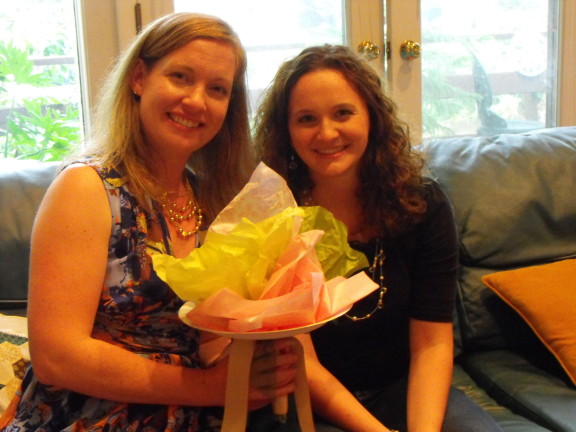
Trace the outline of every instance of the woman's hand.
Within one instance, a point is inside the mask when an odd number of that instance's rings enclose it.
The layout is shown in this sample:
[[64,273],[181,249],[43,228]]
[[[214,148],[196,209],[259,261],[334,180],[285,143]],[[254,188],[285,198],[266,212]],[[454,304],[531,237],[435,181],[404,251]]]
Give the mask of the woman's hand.
[[293,338],[280,339],[263,341],[258,342],[254,351],[250,375],[249,408],[256,409],[266,405],[279,396],[287,395],[295,391],[296,385],[297,363],[299,359],[298,341]]

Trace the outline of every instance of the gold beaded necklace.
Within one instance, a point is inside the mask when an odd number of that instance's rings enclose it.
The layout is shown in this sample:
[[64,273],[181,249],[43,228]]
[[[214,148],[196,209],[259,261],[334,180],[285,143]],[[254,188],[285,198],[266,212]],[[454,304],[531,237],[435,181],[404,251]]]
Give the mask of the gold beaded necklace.
[[[167,191],[162,195],[160,204],[162,211],[170,223],[175,227],[177,234],[185,239],[187,239],[196,234],[199,230],[202,224],[203,215],[201,207],[195,202],[192,189],[188,181],[185,182],[186,191],[189,199],[184,206],[180,207],[176,203],[169,200]],[[191,231],[187,231],[181,226],[183,222],[193,219],[195,217],[195,226]]]
[[353,321],[359,321],[367,319],[371,317],[379,310],[383,308],[383,299],[388,289],[384,284],[384,272],[383,267],[385,260],[385,254],[382,246],[380,237],[376,239],[375,256],[372,264],[369,268],[369,270],[372,280],[378,283],[380,288],[379,293],[378,300],[374,308],[370,312],[365,315],[360,317],[352,315],[345,314],[346,317]]

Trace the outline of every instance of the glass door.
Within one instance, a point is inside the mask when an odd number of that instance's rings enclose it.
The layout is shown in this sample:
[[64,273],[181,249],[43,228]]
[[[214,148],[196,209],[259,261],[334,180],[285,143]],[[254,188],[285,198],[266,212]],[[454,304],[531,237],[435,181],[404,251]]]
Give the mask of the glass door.
[[[405,0],[401,2],[388,0],[386,9],[387,39],[391,46],[388,74],[391,93],[414,132],[415,141],[452,136],[475,135],[491,135],[499,133],[517,133],[544,127],[575,124],[574,98],[569,98],[560,89],[573,89],[574,59],[566,50],[575,45],[570,36],[574,26],[575,10],[574,3],[557,0],[486,0],[482,2],[463,2],[456,0]],[[408,56],[401,46],[410,41],[416,42],[421,50],[420,55]]]
[[421,0],[422,56],[422,86],[423,138],[470,135],[489,136],[502,133],[520,133],[556,124],[558,2],[546,0],[485,0],[481,2],[464,2],[453,0]]
[[[103,2],[76,0],[83,8],[86,62],[88,70],[90,100],[95,97],[99,82],[113,60],[134,36],[138,23],[134,11],[140,8],[142,25],[167,12],[182,10],[204,12],[223,17],[236,29],[248,51],[252,108],[256,108],[260,92],[268,85],[280,62],[309,45],[328,43],[344,43],[356,50],[360,46],[376,46],[381,56],[370,61],[375,69],[386,77],[387,89],[399,106],[400,114],[408,122],[414,141],[447,136],[489,134],[499,131],[519,131],[534,127],[576,124],[576,80],[576,62],[572,53],[576,50],[576,2],[569,0],[485,0],[481,2],[466,2],[454,0],[216,0],[114,0]],[[412,42],[422,47],[418,54]]]

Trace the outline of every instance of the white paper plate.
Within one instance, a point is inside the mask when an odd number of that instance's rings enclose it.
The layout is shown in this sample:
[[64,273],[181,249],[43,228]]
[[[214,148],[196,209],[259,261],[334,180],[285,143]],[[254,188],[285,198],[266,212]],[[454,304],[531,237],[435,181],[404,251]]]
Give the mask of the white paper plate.
[[255,340],[259,340],[283,338],[310,332],[322,326],[332,320],[344,315],[349,309],[332,316],[329,318],[320,322],[315,323],[303,326],[286,329],[266,331],[232,332],[212,329],[201,326],[188,319],[187,315],[195,306],[195,302],[187,302],[179,309],[179,318],[188,325],[199,330],[210,332],[218,335],[236,339]]

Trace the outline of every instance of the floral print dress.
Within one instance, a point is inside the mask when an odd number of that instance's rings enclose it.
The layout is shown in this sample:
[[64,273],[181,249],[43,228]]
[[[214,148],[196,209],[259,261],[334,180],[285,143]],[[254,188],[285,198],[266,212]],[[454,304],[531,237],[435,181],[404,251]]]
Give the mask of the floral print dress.
[[[106,279],[102,291],[93,330],[93,337],[116,345],[154,361],[194,368],[203,367],[198,355],[198,332],[180,321],[177,314],[182,302],[166,284],[159,279],[151,267],[150,253],[171,253],[168,233],[160,244],[149,243],[147,236],[147,217],[139,207],[117,171],[109,168],[94,166],[101,178],[108,194],[113,220],[112,232],[110,238]],[[150,431],[167,431],[208,432],[220,430],[221,407],[206,408],[122,403],[116,401],[99,399],[41,383],[34,377],[33,365],[26,373],[20,389],[0,422],[1,432],[41,431],[45,432],[66,431]],[[163,232],[168,232],[164,223]]]

